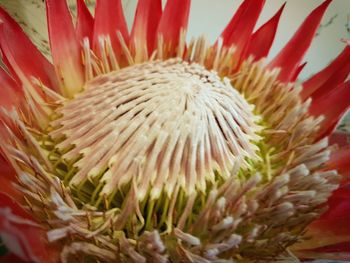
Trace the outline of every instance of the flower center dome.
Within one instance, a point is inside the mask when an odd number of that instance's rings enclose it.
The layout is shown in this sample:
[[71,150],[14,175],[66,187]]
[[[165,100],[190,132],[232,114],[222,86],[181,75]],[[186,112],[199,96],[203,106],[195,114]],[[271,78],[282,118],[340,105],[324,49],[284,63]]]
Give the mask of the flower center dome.
[[72,100],[66,102],[56,111],[59,117],[51,122],[52,130],[49,134],[54,141],[61,160],[66,163],[65,180],[72,188],[92,188],[96,198],[103,196],[111,196],[124,185],[133,185],[137,190],[137,199],[142,200],[148,193],[155,199],[164,191],[169,194],[179,185],[188,195],[195,191],[204,191],[208,182],[214,182],[219,178],[227,178],[234,167],[246,167],[248,162],[257,158],[257,148],[255,144],[259,139],[257,132],[261,129],[256,123],[260,118],[253,113],[253,107],[233,88],[228,79],[222,79],[214,72],[209,71],[199,64],[191,64],[178,59],[171,59],[163,62],[155,61],[133,66],[98,77],[87,83],[83,91]]

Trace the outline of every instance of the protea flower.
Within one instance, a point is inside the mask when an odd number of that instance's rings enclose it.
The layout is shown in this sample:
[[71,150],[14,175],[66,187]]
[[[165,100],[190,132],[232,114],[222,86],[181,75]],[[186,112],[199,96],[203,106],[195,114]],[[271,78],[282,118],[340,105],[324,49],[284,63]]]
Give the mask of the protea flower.
[[268,63],[265,59],[273,42],[283,8],[257,31],[253,31],[265,0],[245,0],[215,43],[209,43],[203,36],[186,43],[186,32],[191,0],[168,0],[162,11],[161,0],[139,0],[132,29],[128,33],[120,0],[98,0],[93,18],[82,0],[77,1],[78,12],[74,26],[65,0],[46,0],[52,64],[38,51],[15,22],[4,10],[0,11],[1,24],[0,45],[6,69],[1,71],[1,184],[0,234],[9,250],[23,260],[37,262],[235,262],[273,261],[288,257],[292,262],[292,251],[301,258],[312,257],[318,254],[344,256],[332,252],[349,250],[349,230],[336,228],[345,226],[349,208],[348,195],[349,149],[329,142],[328,138],[350,103],[350,82],[346,80],[350,70],[349,46],[327,67],[303,83],[295,82],[303,66],[302,60],[313,38],[330,0],[326,0],[309,15],[292,38],[276,57]]

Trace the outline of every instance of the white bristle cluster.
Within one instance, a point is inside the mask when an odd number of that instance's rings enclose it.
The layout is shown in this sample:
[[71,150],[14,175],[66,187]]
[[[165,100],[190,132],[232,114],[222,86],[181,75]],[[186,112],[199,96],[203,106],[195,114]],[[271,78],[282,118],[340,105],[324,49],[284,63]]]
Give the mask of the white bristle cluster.
[[52,123],[54,130],[49,134],[55,139],[67,136],[56,146],[62,151],[71,146],[75,146],[62,156],[69,161],[79,155],[83,155],[74,165],[78,170],[70,181],[70,185],[80,185],[88,179],[105,183],[100,195],[110,195],[115,189],[131,182],[136,183],[138,200],[144,199],[149,189],[153,198],[158,198],[164,189],[170,195],[178,184],[190,194],[196,190],[205,191],[207,181],[214,181],[214,167],[223,178],[229,176],[233,166],[237,161],[242,161],[242,167],[246,167],[245,158],[256,160],[258,147],[253,143],[259,140],[257,133],[261,128],[255,123],[260,119],[252,113],[253,108],[231,85],[227,79],[223,81],[213,72],[206,70],[198,64],[190,64],[177,59],[155,62],[137,65],[100,77],[86,84],[85,90],[72,101],[67,102],[57,112],[63,116]]

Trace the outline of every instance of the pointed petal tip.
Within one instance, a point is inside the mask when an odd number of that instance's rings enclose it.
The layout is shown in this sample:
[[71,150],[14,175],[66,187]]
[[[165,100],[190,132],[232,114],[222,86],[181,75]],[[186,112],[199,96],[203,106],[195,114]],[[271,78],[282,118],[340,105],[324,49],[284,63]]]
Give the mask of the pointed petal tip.
[[156,38],[158,35],[162,35],[165,43],[172,43],[172,49],[175,49],[179,41],[181,29],[187,30],[188,23],[190,11],[191,0],[167,0],[163,13],[161,17],[157,31]]
[[79,42],[82,43],[84,37],[88,37],[91,43],[92,40],[93,32],[93,27],[94,21],[93,17],[88,9],[86,4],[84,0],[76,0],[77,10],[77,18],[76,31],[77,37]]
[[117,33],[119,31],[124,40],[127,45],[129,44],[129,33],[126,22],[124,12],[122,6],[121,0],[99,0],[96,2],[95,13],[95,18],[93,38],[93,48],[96,53],[100,55],[100,36],[109,36],[112,44],[113,49],[118,59],[120,59],[122,55],[122,48]]
[[224,30],[220,36],[223,40],[223,45],[228,46],[235,45],[236,49],[235,55],[239,58],[247,47],[251,39],[251,36],[258,19],[265,3],[265,0],[259,0],[255,1],[249,0],[245,0],[239,7]]
[[328,6],[334,1],[332,0],[326,0],[317,7],[316,8],[315,10],[319,8],[321,9],[325,9],[324,10],[328,8]]
[[157,30],[162,14],[162,0],[139,0],[137,6],[135,13],[135,16],[131,33],[131,44],[135,45],[134,49],[141,49],[142,51],[142,46],[146,44],[147,46],[148,54],[151,54],[154,48],[155,44]]
[[293,82],[297,80],[300,74],[303,70],[307,64],[309,62],[305,62],[303,63],[297,67],[297,68],[294,75],[292,76],[291,81]]
[[246,59],[248,56],[252,55],[256,61],[264,57],[267,57],[272,46],[275,38],[279,22],[284,9],[286,5],[286,1],[279,9],[273,17],[272,17],[255,32],[252,35],[245,54]]
[[284,2],[280,8],[275,15],[275,16],[280,17],[284,10],[287,4],[287,2]]
[[303,89],[301,95],[304,100],[310,97],[316,98],[320,97],[334,89],[346,80],[350,72],[350,47],[348,44],[339,55],[327,66],[304,82],[303,83]]
[[317,99],[313,100],[312,104],[310,108],[310,113],[315,116],[323,115],[325,118],[323,122],[321,123],[321,127],[319,133],[320,137],[326,136],[332,133],[336,126],[343,116],[346,111],[350,106],[350,80],[340,85],[333,90]]
[[290,82],[296,71],[299,65],[305,54],[309,48],[316,33],[319,25],[323,16],[332,0],[327,0],[317,7],[309,14],[293,36],[288,42],[285,46],[269,64],[267,68],[281,68],[281,71],[279,75],[279,80],[282,82]]

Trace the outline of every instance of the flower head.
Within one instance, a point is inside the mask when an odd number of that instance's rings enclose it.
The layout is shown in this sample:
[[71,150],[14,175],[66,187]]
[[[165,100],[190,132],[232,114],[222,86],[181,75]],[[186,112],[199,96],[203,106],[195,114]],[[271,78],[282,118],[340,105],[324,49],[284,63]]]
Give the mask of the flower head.
[[[295,82],[304,65],[302,60],[315,34],[323,15],[331,1],[327,0],[309,15],[289,42],[271,62],[266,62],[284,6],[257,31],[253,31],[265,1],[245,0],[215,43],[209,43],[203,36],[186,43],[186,34],[191,0],[168,0],[163,11],[160,0],[139,0],[131,33],[127,28],[120,0],[98,0],[93,18],[83,0],[77,0],[77,18],[74,26],[65,0],[47,0],[46,5],[52,60],[52,64],[40,53],[10,16],[0,8],[1,30],[0,45],[6,69],[0,71],[1,90],[0,135],[1,162],[0,235],[11,251],[24,260],[39,262],[223,262],[260,260],[269,262],[290,256],[290,247],[302,257],[311,257],[321,249],[325,251],[336,242],[349,242],[348,235],[336,240],[331,237],[337,230],[339,204],[347,208],[348,159],[349,150],[329,143],[328,138],[349,105],[350,82],[346,80],[350,72],[349,46],[326,68],[301,84]],[[316,245],[311,241],[323,226],[333,233]],[[327,202],[331,208],[325,213]]]

